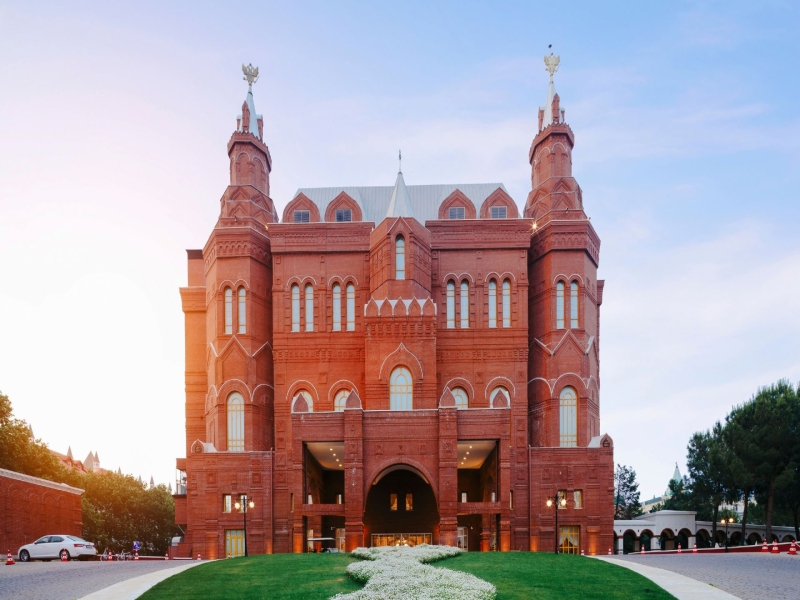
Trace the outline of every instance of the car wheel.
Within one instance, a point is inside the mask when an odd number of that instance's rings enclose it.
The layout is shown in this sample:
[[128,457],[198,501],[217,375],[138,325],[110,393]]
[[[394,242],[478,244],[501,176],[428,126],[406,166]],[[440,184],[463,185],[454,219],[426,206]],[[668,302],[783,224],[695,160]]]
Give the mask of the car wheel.
[[59,557],[62,561],[64,560],[69,561],[71,557],[69,553],[66,549],[62,549],[59,555]]
[[19,554],[19,560],[22,562],[29,562],[30,560],[30,555],[28,551],[26,550],[22,550]]

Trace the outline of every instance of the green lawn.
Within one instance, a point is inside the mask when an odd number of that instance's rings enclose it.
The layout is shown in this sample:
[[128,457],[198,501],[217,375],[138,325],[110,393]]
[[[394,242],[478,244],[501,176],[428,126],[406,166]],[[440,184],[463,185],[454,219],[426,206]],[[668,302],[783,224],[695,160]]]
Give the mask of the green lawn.
[[[361,586],[350,580],[345,573],[346,566],[354,560],[347,554],[274,554],[216,561],[187,570],[160,583],[139,598],[143,600],[174,599],[231,600],[254,599],[326,599],[337,593],[358,590]],[[438,562],[433,565],[471,573],[495,585],[498,591],[497,600],[534,599],[641,598],[666,599],[673,597],[645,578],[629,570],[586,557],[540,553],[514,553],[468,553]]]

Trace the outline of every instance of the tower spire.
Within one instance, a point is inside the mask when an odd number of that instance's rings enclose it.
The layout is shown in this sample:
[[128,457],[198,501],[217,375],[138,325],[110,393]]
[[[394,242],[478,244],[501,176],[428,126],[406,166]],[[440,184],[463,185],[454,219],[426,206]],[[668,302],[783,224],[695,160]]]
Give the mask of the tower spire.
[[560,56],[556,56],[551,52],[549,56],[545,55],[544,60],[546,70],[550,75],[547,99],[544,107],[541,107],[539,113],[539,132],[555,123],[564,122],[564,111],[560,107],[560,103],[558,95],[555,90],[554,79],[554,74],[558,70],[560,63]]
[[248,82],[248,92],[245,100],[242,106],[242,114],[239,120],[239,125],[236,131],[250,133],[258,139],[262,139],[261,127],[263,123],[262,117],[256,113],[252,90],[252,85],[259,79],[259,69],[251,64],[246,65],[242,64],[242,70],[244,75],[243,79]]

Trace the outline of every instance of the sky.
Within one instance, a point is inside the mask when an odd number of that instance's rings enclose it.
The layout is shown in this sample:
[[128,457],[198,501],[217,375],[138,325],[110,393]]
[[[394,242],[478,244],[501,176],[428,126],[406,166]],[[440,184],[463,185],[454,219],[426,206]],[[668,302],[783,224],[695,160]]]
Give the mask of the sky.
[[799,242],[800,118],[797,111],[800,10],[795,2],[687,2],[653,3],[452,2],[130,3],[0,2],[0,390],[10,396],[14,409],[52,449],[81,458],[96,450],[102,466],[163,483],[175,482],[175,458],[184,455],[183,319],[178,288],[186,283],[186,248],[202,248],[218,216],[219,199],[229,180],[226,146],[247,90],[240,64],[253,62],[261,71],[253,92],[273,159],[271,193],[280,214],[299,186],[393,185],[399,147],[407,184],[502,182],[521,208],[530,189],[529,148],[548,87],[542,58],[551,43],[562,61],[555,82],[576,140],[572,170],[583,190],[584,207],[602,241],[599,276],[606,280],[601,316],[601,426],[615,441],[615,461],[636,469],[643,500],[663,492],[677,462],[684,474],[687,441],[780,377],[800,381],[800,246]]

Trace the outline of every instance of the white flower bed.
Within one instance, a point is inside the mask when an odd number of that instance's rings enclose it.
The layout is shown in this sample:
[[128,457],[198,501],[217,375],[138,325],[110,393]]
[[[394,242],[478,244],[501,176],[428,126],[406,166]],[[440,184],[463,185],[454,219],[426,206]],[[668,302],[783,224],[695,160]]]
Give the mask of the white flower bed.
[[423,545],[415,547],[397,547],[357,548],[351,555],[364,560],[348,565],[347,572],[350,577],[365,585],[364,589],[355,592],[333,596],[330,600],[405,600],[409,599],[430,600],[495,600],[496,588],[489,583],[470,574],[431,566],[426,563],[461,554],[462,550],[448,546]]

